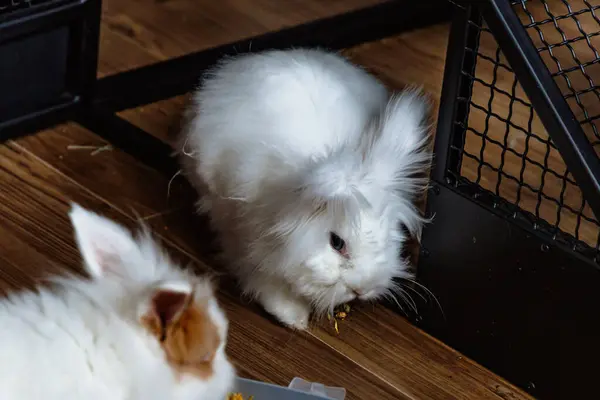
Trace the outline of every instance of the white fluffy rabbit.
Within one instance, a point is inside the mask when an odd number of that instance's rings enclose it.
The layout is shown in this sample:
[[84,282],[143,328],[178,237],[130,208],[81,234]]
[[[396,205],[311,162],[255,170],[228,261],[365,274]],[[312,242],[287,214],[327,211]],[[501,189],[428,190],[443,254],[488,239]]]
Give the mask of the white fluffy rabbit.
[[418,237],[423,220],[412,200],[426,187],[426,172],[431,159],[427,129],[423,124],[428,108],[425,99],[414,89],[392,97],[378,80],[338,55],[314,49],[296,49],[287,51],[270,51],[225,59],[206,75],[188,113],[180,144],[182,164],[186,175],[201,193],[200,209],[209,212],[213,226],[218,231],[225,256],[246,292],[255,295],[264,308],[287,326],[306,329],[311,311],[327,312],[336,305],[356,299],[368,300],[391,294],[398,288],[394,278],[408,278],[407,265],[399,256],[400,248],[406,237],[402,225]]
[[209,280],[188,274],[175,266],[147,235],[135,238],[124,228],[74,204],[70,214],[79,246],[91,279],[63,278],[54,288],[16,294],[0,302],[0,398],[8,400],[63,400],[67,399],[110,400],[223,400],[232,386],[235,372],[224,352],[228,322],[216,301]]

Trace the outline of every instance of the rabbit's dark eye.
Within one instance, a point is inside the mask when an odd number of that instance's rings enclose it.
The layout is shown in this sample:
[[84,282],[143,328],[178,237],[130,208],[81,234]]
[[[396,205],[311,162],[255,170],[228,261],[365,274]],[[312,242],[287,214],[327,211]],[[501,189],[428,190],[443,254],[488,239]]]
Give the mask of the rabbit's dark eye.
[[345,249],[346,245],[345,241],[336,234],[332,232],[330,234],[330,244],[332,248],[341,253],[345,253]]

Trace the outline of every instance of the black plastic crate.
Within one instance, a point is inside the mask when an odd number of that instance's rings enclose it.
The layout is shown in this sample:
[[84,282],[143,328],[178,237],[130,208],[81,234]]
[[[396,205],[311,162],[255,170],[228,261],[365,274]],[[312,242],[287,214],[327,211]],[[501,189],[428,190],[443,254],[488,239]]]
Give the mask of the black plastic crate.
[[0,89],[0,140],[42,128],[70,117],[77,106],[85,99],[91,97],[96,75],[101,0],[11,0],[0,2]]
[[432,174],[434,185],[428,197],[428,213],[436,215],[434,222],[425,230],[418,273],[420,281],[437,295],[445,316],[431,306],[415,321],[446,342],[541,398],[595,397],[594,379],[589,367],[600,354],[597,335],[600,324],[596,314],[600,304],[599,236],[600,186],[600,40],[600,1],[578,0],[464,1],[457,5],[449,45],[435,149],[436,161]]

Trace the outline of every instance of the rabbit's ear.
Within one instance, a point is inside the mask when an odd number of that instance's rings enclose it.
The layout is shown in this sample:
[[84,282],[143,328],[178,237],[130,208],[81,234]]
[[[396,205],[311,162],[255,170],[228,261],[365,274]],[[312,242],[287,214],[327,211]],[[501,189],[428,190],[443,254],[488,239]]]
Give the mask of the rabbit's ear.
[[165,282],[158,285],[152,292],[148,302],[142,305],[140,321],[161,344],[169,360],[179,365],[184,365],[204,377],[212,374],[211,363],[221,343],[218,330],[208,311],[208,300],[199,302],[194,299],[195,294],[192,285],[184,282]]
[[122,270],[127,267],[127,259],[131,258],[132,252],[138,252],[138,245],[128,230],[112,221],[99,215],[87,210],[76,204],[73,204],[69,213],[70,218],[75,231],[75,235],[78,246],[84,260],[87,270],[93,278],[98,278],[113,274],[118,276],[122,274]]
[[414,152],[420,150],[429,138],[427,126],[425,122],[429,112],[429,100],[425,96],[420,89],[412,88],[400,94],[390,98],[386,107],[381,117],[379,137],[376,140],[375,145],[380,152],[394,152],[397,156]]
[[149,308],[148,315],[152,316],[157,324],[156,328],[162,332],[169,326],[178,322],[181,317],[193,301],[193,295],[192,286],[183,282],[166,282],[159,285],[154,291],[150,300],[150,304],[144,305]]
[[369,144],[367,152],[369,161],[370,171],[374,179],[385,187],[393,191],[400,191],[405,192],[411,196],[421,191],[424,187],[424,178],[417,176],[426,174],[431,162],[432,154],[429,146],[430,142],[429,129],[425,122],[429,108],[427,99],[418,90],[412,89],[390,99],[380,118],[378,128],[372,131],[373,137]]

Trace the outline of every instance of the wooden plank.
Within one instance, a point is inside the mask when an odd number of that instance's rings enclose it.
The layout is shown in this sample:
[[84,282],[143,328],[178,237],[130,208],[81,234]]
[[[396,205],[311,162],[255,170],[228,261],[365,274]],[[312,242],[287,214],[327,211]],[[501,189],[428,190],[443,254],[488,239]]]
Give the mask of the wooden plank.
[[[192,254],[198,246],[205,248],[202,243],[209,242],[212,235],[202,228],[206,225],[202,218],[193,218],[195,193],[181,177],[174,179],[169,189],[170,177],[164,176],[134,160],[129,156],[117,150],[107,150],[93,155],[95,150],[108,145],[104,140],[75,124],[71,123],[24,138],[12,145],[24,151],[32,152],[50,167],[59,169],[65,175],[73,178],[80,190],[91,191],[121,213],[141,220],[161,234],[168,232],[174,246],[185,253]],[[60,181],[51,183],[60,185]]]
[[332,16],[360,8],[381,3],[381,0],[329,0],[325,2],[317,0],[289,0],[284,3],[274,0],[256,0],[249,2],[244,0],[208,1],[184,0],[164,0],[153,2],[138,0],[104,0],[103,5],[99,75],[103,76],[146,65],[152,62],[182,55],[265,33],[308,22],[312,20]]
[[411,325],[407,320],[383,306],[362,305],[354,307],[348,319],[339,323],[340,336],[331,335],[331,329],[318,328],[312,331],[316,337],[362,365],[393,386],[399,388],[409,397],[415,399],[499,399],[529,399],[530,397],[514,386],[498,377],[481,366]]
[[[296,358],[309,353],[309,349],[290,347],[285,353],[293,354],[294,360],[287,370],[306,378],[319,380],[336,385],[345,385],[356,398],[372,398],[365,391],[372,390],[358,386],[359,378],[339,376],[359,367],[371,387],[380,387],[372,382],[386,382],[383,386],[395,396],[411,398],[466,398],[464,393],[482,398],[496,399],[500,396],[497,387],[512,393],[515,398],[526,398],[521,392],[471,361],[457,360],[461,356],[409,324],[405,319],[381,306],[358,308],[349,322],[343,325],[341,335],[337,337],[324,321],[309,333],[297,334],[279,327],[261,312],[253,311],[232,300],[230,312],[236,322],[234,335],[238,335],[240,348],[234,347],[239,354],[245,368],[254,368],[252,363],[264,361],[257,369],[268,368],[267,372],[259,372],[262,380],[274,373],[270,368],[281,369],[280,360],[273,366],[282,350],[275,345],[273,353],[265,353],[270,346],[262,341],[272,336],[283,342],[289,341],[295,346],[314,346],[311,355],[302,361]],[[103,146],[103,142],[92,134],[73,124],[57,130],[43,132],[35,136],[21,139],[15,146],[31,157],[37,157],[69,178],[53,179],[52,185],[65,185],[64,180],[72,180],[72,184],[101,198],[133,220],[137,214],[146,215],[175,206],[179,212],[161,215],[148,221],[164,239],[199,264],[215,266],[209,255],[211,235],[204,221],[191,218],[194,193],[184,182],[173,187],[179,194],[173,196],[170,204],[166,198],[166,188],[169,178],[149,169],[117,150],[103,152],[93,157],[86,152],[65,150],[69,143],[83,143]],[[242,347],[249,340],[260,349],[253,358]],[[237,296],[230,281],[224,279],[228,296]],[[283,375],[275,375],[270,378],[283,384]],[[317,353],[325,351],[327,356]]]
[[179,96],[143,106],[133,109],[123,111],[117,114],[119,116],[174,147],[181,127],[183,114],[190,101],[191,94]]
[[[438,100],[441,92],[441,88],[445,56],[445,49],[449,26],[444,24],[403,34],[376,42],[364,44],[341,52],[354,62],[364,67],[383,81],[392,89],[401,89],[407,85],[414,84],[421,84],[433,101],[432,115],[437,115]],[[184,109],[189,103],[190,94],[184,96],[180,96],[118,113],[118,115],[169,144],[173,144],[179,128]]]
[[[104,158],[87,156],[87,161],[73,157],[56,157],[56,152],[50,154],[64,165],[75,160],[78,166],[75,176],[96,182],[94,186],[106,188],[102,190],[90,190],[35,156],[24,142],[42,144],[47,148],[46,143],[57,143],[49,132],[0,147],[0,157],[3,175],[0,184],[0,189],[5,201],[0,209],[4,221],[15,222],[1,225],[0,248],[12,247],[12,252],[3,253],[3,270],[8,271],[14,279],[6,281],[12,286],[22,283],[29,286],[51,273],[66,271],[81,271],[78,256],[67,217],[68,203],[73,200],[129,226],[136,225],[136,214],[129,206],[127,196],[117,195],[115,201],[106,201],[102,197],[111,198],[110,192],[116,187],[107,183],[119,175],[118,162],[109,162],[116,152],[105,152]],[[233,285],[225,284],[219,296],[230,317],[231,330],[229,352],[232,358],[246,376],[285,385],[296,375],[330,384],[342,385],[348,389],[350,399],[362,399],[374,396],[384,399],[401,399],[406,397],[374,374],[308,334],[297,334],[269,321],[264,314],[256,312],[242,303],[230,289]],[[168,178],[150,174],[130,159],[129,171],[136,171],[139,175],[128,183],[141,182],[166,183]],[[144,205],[144,211],[152,208],[155,191],[142,192],[139,187],[126,193],[137,193],[140,197],[134,206]],[[195,262],[175,247],[169,246],[176,259],[186,264],[194,263],[204,269],[203,264]],[[167,245],[179,242],[172,230],[156,232]],[[193,248],[192,240],[187,235],[189,247]],[[119,208],[112,207],[112,202],[119,204]]]

